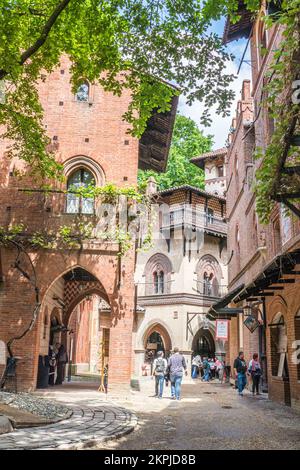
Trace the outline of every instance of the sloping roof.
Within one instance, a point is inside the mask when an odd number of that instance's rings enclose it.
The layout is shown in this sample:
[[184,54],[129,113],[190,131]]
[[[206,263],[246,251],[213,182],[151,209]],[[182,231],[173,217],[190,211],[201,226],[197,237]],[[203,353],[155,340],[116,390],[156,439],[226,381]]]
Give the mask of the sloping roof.
[[210,152],[205,153],[197,157],[192,158],[189,162],[193,163],[200,168],[204,169],[204,164],[206,160],[212,160],[226,155],[227,153],[227,149],[228,148],[224,147]]
[[234,289],[211,306],[208,312],[208,315],[213,321],[221,313],[223,314],[223,318],[227,318],[228,315],[233,316],[237,314],[237,311],[233,313],[229,309],[227,314],[225,308],[232,300],[233,299],[241,292],[245,285],[241,283],[238,287]]
[[[139,169],[146,170],[152,169],[157,172],[161,172],[165,171],[167,163],[172,136],[176,115],[178,103],[178,95],[172,97],[171,109],[164,113],[159,113],[155,111],[147,123],[147,127],[140,139],[139,144]],[[176,87],[172,86],[176,91],[178,90]]]
[[222,202],[226,202],[226,200],[224,197],[218,196],[190,185],[183,185],[175,187],[174,187],[159,191],[155,194],[163,196],[172,193],[176,191],[184,190],[185,191],[192,191],[205,197],[206,197],[218,200]]
[[238,8],[237,13],[241,18],[234,24],[228,16],[227,18],[224,30],[223,37],[223,44],[226,44],[234,40],[237,40],[241,38],[248,38],[251,32],[254,15],[253,12],[248,11],[243,0],[240,0]]

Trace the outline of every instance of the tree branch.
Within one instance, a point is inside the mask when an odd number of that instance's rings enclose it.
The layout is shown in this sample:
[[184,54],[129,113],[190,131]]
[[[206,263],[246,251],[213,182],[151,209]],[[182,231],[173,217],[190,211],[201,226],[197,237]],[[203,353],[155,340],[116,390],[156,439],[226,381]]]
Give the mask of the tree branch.
[[[71,0],[62,0],[57,6],[49,18],[44,27],[39,38],[35,42],[32,46],[30,46],[27,50],[23,52],[20,59],[19,64],[22,65],[36,52],[38,51],[45,42],[50,32],[56,21],[60,15],[65,9]],[[0,70],[0,80],[2,80],[9,72],[5,70]]]

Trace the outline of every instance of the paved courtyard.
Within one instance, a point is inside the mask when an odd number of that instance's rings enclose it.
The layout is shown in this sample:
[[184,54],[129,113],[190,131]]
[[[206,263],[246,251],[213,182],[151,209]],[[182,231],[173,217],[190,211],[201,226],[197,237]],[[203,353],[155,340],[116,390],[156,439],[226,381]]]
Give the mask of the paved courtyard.
[[128,401],[125,407],[134,411],[139,419],[138,424],[134,432],[116,441],[107,442],[98,448],[113,449],[141,449],[181,450],[247,449],[300,449],[300,414],[293,411],[288,407],[279,405],[269,400],[264,396],[253,396],[250,392],[246,391],[244,397],[238,397],[236,391],[229,386],[216,383],[205,384],[198,381],[183,384],[183,399],[179,402],[169,400],[170,389],[165,389],[165,397],[161,400],[151,397],[153,393],[153,381],[150,379],[143,384],[142,392],[135,392],[131,405]]
[[153,397],[154,381],[147,377],[141,384],[141,392],[120,391],[107,396],[98,392],[96,385],[85,383],[73,383],[39,392],[42,396],[59,401],[73,409],[72,418],[52,425],[18,430],[12,433],[0,436],[0,449],[66,449],[84,448],[105,449],[185,450],[244,449],[300,449],[300,414],[287,407],[273,403],[264,396],[253,397],[247,390],[243,398],[238,397],[235,390],[228,386],[216,383],[204,384],[199,381],[184,380],[183,389],[183,397],[180,403],[169,399],[170,388],[165,388],[165,397],[160,400]]

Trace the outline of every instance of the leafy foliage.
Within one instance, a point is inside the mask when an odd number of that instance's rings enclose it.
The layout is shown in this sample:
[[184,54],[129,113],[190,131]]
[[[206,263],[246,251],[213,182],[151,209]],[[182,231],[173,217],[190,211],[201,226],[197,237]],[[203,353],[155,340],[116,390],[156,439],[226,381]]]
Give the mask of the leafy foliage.
[[261,148],[257,149],[256,157],[262,161],[260,167],[256,174],[256,204],[259,215],[262,222],[268,222],[272,210],[275,204],[275,199],[279,194],[300,192],[300,180],[299,176],[282,175],[282,167],[286,161],[286,166],[295,166],[300,164],[300,147],[290,146],[290,138],[294,132],[300,134],[300,100],[293,100],[294,89],[293,85],[300,76],[300,0],[283,0],[282,5],[282,11],[280,15],[274,18],[268,16],[264,19],[268,28],[273,27],[275,22],[280,26],[284,26],[283,39],[278,50],[274,52],[274,58],[268,73],[268,82],[265,88],[266,97],[262,105],[268,108],[269,112],[275,123],[275,130],[269,144],[265,149]]
[[3,136],[12,139],[11,155],[17,155],[28,163],[33,173],[52,178],[60,174],[61,169],[47,149],[48,140],[43,127],[43,111],[38,100],[37,85],[45,73],[49,73],[57,67],[63,53],[72,61],[72,83],[74,92],[83,79],[100,83],[104,88],[118,95],[125,89],[131,89],[132,101],[124,117],[129,123],[131,132],[138,137],[142,134],[152,110],[157,108],[159,113],[169,109],[174,89],[166,85],[164,81],[176,83],[187,98],[188,104],[201,99],[205,104],[206,110],[203,119],[207,124],[210,120],[209,109],[216,103],[219,114],[228,115],[228,107],[234,96],[228,85],[233,78],[225,69],[227,62],[231,57],[216,34],[209,32],[210,19],[213,15],[208,2],[202,10],[200,0],[38,0],[0,0],[0,79],[5,80],[6,87],[5,98],[0,105],[0,123],[8,128]]
[[204,188],[204,172],[189,161],[190,159],[200,155],[211,150],[212,142],[212,136],[204,136],[198,127],[195,121],[179,114],[176,117],[169,157],[166,172],[159,174],[151,170],[145,171],[139,171],[139,183],[140,187],[145,187],[150,176],[154,177],[160,190],[187,184],[201,188]]

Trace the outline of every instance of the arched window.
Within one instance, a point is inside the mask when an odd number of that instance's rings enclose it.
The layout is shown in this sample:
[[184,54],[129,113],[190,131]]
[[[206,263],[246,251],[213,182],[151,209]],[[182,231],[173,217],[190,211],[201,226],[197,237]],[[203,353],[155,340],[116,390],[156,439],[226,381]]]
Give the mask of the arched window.
[[196,266],[197,282],[197,289],[198,293],[207,296],[215,297],[219,297],[221,291],[220,288],[220,284],[222,277],[222,272],[219,264],[217,260],[213,256],[209,255],[204,255],[199,261]]
[[158,277],[159,293],[164,293],[164,272],[162,271],[160,271]]
[[165,276],[164,271],[160,270],[159,272],[155,271],[153,274],[153,289],[155,294],[163,294],[164,292],[165,287],[164,282],[164,278]]
[[158,274],[156,270],[153,274],[153,289],[155,294],[159,293],[158,292]]
[[287,358],[287,346],[288,342],[287,337],[287,330],[283,315],[278,313],[270,326],[271,353],[271,368],[273,376],[282,377],[287,379],[289,376]]
[[81,102],[88,102],[89,100],[89,84],[86,82],[82,82],[84,83],[80,84],[75,95],[75,97],[76,101]]
[[76,191],[77,188],[84,187],[95,186],[95,179],[92,173],[88,170],[84,168],[80,168],[72,173],[69,177],[67,183],[67,187],[68,191],[67,198],[67,213],[71,213],[94,214],[94,199],[76,195],[71,191]]
[[160,253],[157,253],[150,258],[146,264],[145,269],[145,276],[146,284],[145,295],[161,294],[165,294],[170,293],[171,289],[170,283],[171,279],[172,266],[170,260],[164,255]]
[[212,294],[212,281],[214,276],[213,273],[208,274],[205,270],[203,277],[203,293],[204,295],[211,296]]

